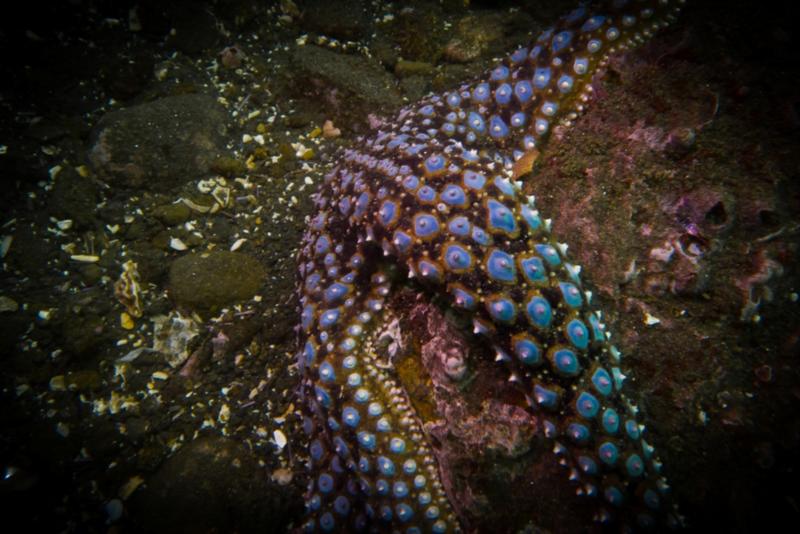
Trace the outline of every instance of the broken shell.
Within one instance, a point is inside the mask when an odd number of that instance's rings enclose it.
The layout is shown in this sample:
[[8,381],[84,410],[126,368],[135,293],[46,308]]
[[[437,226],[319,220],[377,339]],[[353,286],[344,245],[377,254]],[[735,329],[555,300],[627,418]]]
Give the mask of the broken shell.
[[273,437],[276,445],[281,451],[285,447],[288,441],[284,433],[280,430],[275,430],[273,433]]
[[199,334],[199,328],[195,320],[190,317],[185,317],[177,312],[170,312],[169,316],[157,316],[152,319],[154,324],[153,335],[153,349],[164,355],[167,362],[173,368],[177,367],[189,358],[188,345],[191,340]]
[[218,416],[218,421],[223,424],[227,423],[230,418],[230,409],[227,404],[223,404],[220,409]]
[[4,236],[0,242],[0,258],[5,257],[13,241],[13,236],[9,235]]
[[659,324],[661,320],[647,312],[645,314],[644,322],[647,326],[651,326]]
[[188,246],[181,240],[179,238],[171,237],[169,244],[170,248],[177,251],[184,251],[188,249]]
[[210,194],[218,204],[223,208],[227,207],[230,201],[230,188],[224,187],[217,185]]
[[118,301],[124,305],[130,320],[130,328],[126,328],[125,318],[121,316],[120,320],[122,328],[131,329],[134,327],[132,317],[141,317],[142,313],[141,298],[142,290],[138,282],[139,276],[136,263],[129,259],[122,265],[123,269],[118,280],[114,283],[114,294]]
[[235,251],[239,249],[247,240],[246,238],[240,238],[233,243],[230,248],[230,251]]
[[99,256],[93,255],[85,255],[80,254],[76,255],[71,255],[70,258],[71,260],[86,263],[95,263],[99,261]]
[[209,194],[218,183],[217,179],[208,179],[206,180],[202,180],[198,181],[197,186],[198,191],[205,194]]
[[129,479],[118,491],[118,495],[121,499],[125,500],[144,482],[143,478],[137,475]]
[[192,210],[201,213],[207,213],[212,209],[208,206],[200,205],[189,199],[183,198],[179,200]]

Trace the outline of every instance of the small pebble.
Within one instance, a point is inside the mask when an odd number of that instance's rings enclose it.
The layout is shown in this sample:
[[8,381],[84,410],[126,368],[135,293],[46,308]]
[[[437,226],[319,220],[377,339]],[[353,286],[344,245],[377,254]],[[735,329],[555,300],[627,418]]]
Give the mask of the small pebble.
[[271,478],[276,483],[281,486],[285,486],[289,484],[292,480],[293,474],[289,469],[285,468],[278,468],[272,472]]
[[774,375],[772,367],[766,364],[764,364],[755,369],[754,373],[759,380],[764,383],[768,383],[773,381]]
[[115,522],[119,520],[122,516],[124,508],[122,501],[119,499],[111,499],[105,506],[105,510],[108,518],[108,522]]
[[340,129],[335,127],[331,120],[326,120],[323,125],[322,132],[324,138],[333,138],[337,137],[341,135]]

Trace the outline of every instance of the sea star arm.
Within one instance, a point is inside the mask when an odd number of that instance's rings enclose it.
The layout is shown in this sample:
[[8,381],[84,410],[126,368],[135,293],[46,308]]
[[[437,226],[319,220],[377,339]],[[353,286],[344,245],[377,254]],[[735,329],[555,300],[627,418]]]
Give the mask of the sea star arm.
[[673,19],[680,1],[614,2],[607,14],[592,14],[578,7],[530,45],[514,52],[482,80],[404,109],[393,124],[342,153],[316,197],[317,214],[312,220],[300,254],[301,354],[313,476],[308,495],[308,529],[388,528],[395,525],[439,532],[457,527],[424,436],[400,385],[379,364],[372,342],[376,328],[385,326],[384,305],[396,275],[387,266],[395,264],[428,295],[446,295],[453,307],[472,321],[474,335],[494,347],[496,359],[506,365],[515,384],[527,394],[529,410],[540,418],[544,434],[553,440],[553,450],[580,494],[598,498],[597,519],[644,525],[662,516],[675,524],[677,517],[666,503],[666,488],[652,446],[644,440],[635,407],[625,399],[619,355],[583,287],[579,268],[568,261],[565,246],[557,242],[517,178],[527,174],[554,126],[571,124],[590,97],[592,76],[614,54],[640,41]]

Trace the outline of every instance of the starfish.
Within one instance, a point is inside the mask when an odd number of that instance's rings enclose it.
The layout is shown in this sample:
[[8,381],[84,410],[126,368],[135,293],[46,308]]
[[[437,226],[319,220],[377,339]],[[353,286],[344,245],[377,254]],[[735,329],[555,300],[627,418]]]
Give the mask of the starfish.
[[[442,454],[434,445],[430,411],[445,407],[442,392],[474,388],[475,374],[505,373],[504,393],[517,407],[505,418],[520,436],[513,446],[542,435],[576,493],[592,503],[594,520],[632,526],[681,523],[653,446],[647,442],[634,405],[626,398],[621,356],[581,280],[581,268],[569,261],[566,245],[558,242],[521,181],[531,174],[552,130],[572,125],[592,97],[592,76],[606,65],[610,57],[642,41],[674,20],[682,1],[614,1],[603,14],[577,8],[527,46],[517,50],[478,81],[404,108],[394,121],[340,154],[315,197],[315,210],[298,257],[301,310],[299,360],[312,477],[307,494],[305,531],[459,531],[468,519],[454,492]],[[421,317],[441,323],[439,332],[427,338],[408,326]],[[493,355],[493,361],[470,365],[468,355]]]

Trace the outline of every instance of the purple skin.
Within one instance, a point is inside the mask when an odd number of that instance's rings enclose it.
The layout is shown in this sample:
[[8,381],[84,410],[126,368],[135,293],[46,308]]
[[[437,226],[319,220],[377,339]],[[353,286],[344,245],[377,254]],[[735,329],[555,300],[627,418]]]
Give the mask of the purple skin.
[[[341,155],[316,196],[316,210],[299,255],[301,316],[299,361],[312,476],[307,495],[306,531],[409,529],[442,533],[472,527],[483,511],[469,484],[453,479],[453,464],[459,457],[447,443],[454,434],[464,447],[511,460],[536,449],[535,471],[545,477],[560,476],[552,491],[579,495],[591,512],[576,514],[573,522],[607,522],[621,525],[678,524],[681,519],[669,499],[661,465],[627,397],[619,351],[609,342],[610,336],[565,251],[517,180],[529,174],[553,127],[569,127],[590,99],[592,77],[614,55],[645,39],[675,19],[681,1],[634,1],[595,15],[579,7],[528,46],[517,51],[478,81],[403,109],[395,120]],[[455,319],[446,321],[436,307],[444,302]],[[479,415],[464,409],[477,399],[484,406]],[[531,516],[549,511],[533,506]]]

